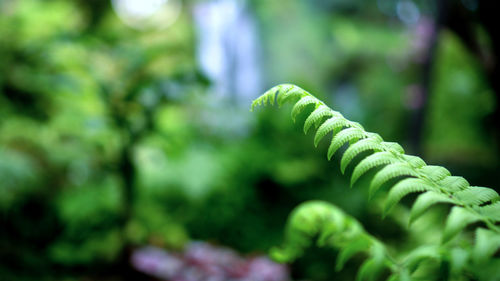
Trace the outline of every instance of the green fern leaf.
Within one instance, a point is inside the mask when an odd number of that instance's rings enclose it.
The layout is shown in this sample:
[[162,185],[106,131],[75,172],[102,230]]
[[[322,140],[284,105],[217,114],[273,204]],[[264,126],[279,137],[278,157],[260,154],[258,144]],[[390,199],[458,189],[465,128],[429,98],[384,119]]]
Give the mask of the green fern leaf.
[[399,162],[401,163],[396,163],[390,164],[386,166],[379,171],[377,173],[372,180],[370,184],[369,191],[369,197],[371,198],[375,193],[382,185],[390,180],[403,176],[418,176],[414,169],[410,167],[407,163],[403,163]]
[[439,166],[427,165],[421,158],[404,154],[404,150],[398,143],[384,142],[379,135],[367,132],[359,123],[350,121],[301,88],[290,84],[283,84],[271,89],[252,103],[252,110],[259,105],[273,104],[277,102],[279,106],[290,100],[298,100],[291,111],[293,120],[311,104],[314,108],[305,121],[304,130],[306,134],[313,125],[318,129],[314,138],[315,147],[328,134],[333,134],[327,155],[329,160],[342,146],[349,144],[340,161],[340,167],[342,174],[351,163],[362,155],[370,154],[355,165],[351,178],[351,186],[371,169],[381,168],[370,181],[369,193],[370,197],[384,185],[390,181],[394,181],[385,201],[383,210],[384,216],[403,198],[412,192],[424,192],[417,197],[410,211],[410,224],[436,203],[450,203],[454,205],[447,218],[443,233],[442,243],[448,241],[462,231],[469,224],[480,221],[484,223],[488,229],[479,229],[476,234],[476,242],[474,248],[441,246],[423,247],[412,250],[403,264],[388,257],[383,244],[365,232],[361,224],[335,207],[323,202],[315,202],[302,205],[293,212],[287,226],[285,248],[272,250],[272,256],[282,261],[290,261],[301,255],[315,237],[319,246],[330,246],[340,250],[336,268],[341,269],[348,260],[357,253],[363,252],[369,256],[358,272],[357,280],[373,280],[384,267],[390,270],[389,280],[410,281],[412,271],[417,270],[421,262],[428,259],[447,260],[450,264],[450,277],[459,276],[466,270],[471,270],[469,260],[473,259],[473,266],[487,261],[489,267],[500,265],[500,260],[493,265],[490,258],[500,247],[500,229],[496,223],[500,222],[500,197],[494,190],[481,187],[471,187],[464,178],[452,176],[448,170]]
[[[452,248],[450,254],[450,266],[452,275],[457,276],[463,275],[464,270],[467,266],[469,261],[469,257],[470,257],[469,251],[466,250],[461,248]],[[451,279],[454,280],[456,279]]]
[[384,147],[390,151],[394,153],[400,154],[404,154],[405,152],[402,146],[399,144],[395,142],[383,142]]
[[344,118],[336,116],[328,119],[319,127],[316,133],[314,140],[314,144],[316,147],[321,140],[321,139],[327,135],[328,133],[333,132],[334,134],[338,133],[341,129],[347,126],[348,126],[348,121]]
[[358,164],[355,168],[351,177],[351,186],[363,175],[367,172],[373,168],[380,166],[400,162],[392,153],[383,151],[385,152],[377,152],[367,157],[358,163]]
[[473,259],[478,263],[483,263],[494,255],[495,251],[496,253],[500,248],[500,235],[490,230],[482,228],[478,228],[476,231],[476,241],[473,250]]
[[400,280],[400,278],[399,274],[393,274],[391,275],[390,275],[386,281],[396,281]]
[[312,96],[306,95],[307,96],[303,96],[293,107],[291,113],[292,119],[295,123],[296,118],[307,106],[312,104],[316,106],[320,104],[319,100]]
[[469,188],[459,191],[453,194],[457,199],[465,205],[480,205],[486,202],[497,199],[499,196],[497,192],[492,189],[484,187],[469,187]]
[[449,171],[443,167],[439,166],[428,165],[418,169],[419,173],[422,173],[431,180],[434,181],[440,181],[447,177],[451,175]]
[[376,152],[381,150],[380,140],[372,137],[368,137],[370,138],[363,139],[355,143],[348,148],[344,153],[341,160],[341,171],[343,175],[344,173],[346,168],[353,159],[359,154],[365,151],[372,150]]
[[392,187],[388,195],[384,205],[384,209],[383,216],[389,213],[392,208],[404,197],[410,193],[427,191],[432,189],[432,186],[428,185],[424,180],[417,178],[407,178],[402,180]]
[[363,281],[365,280],[372,281],[376,279],[376,275],[380,270],[382,267],[376,263],[374,259],[367,259],[361,266],[358,272],[356,279],[356,281]]
[[426,165],[426,163],[421,158],[417,156],[407,155],[403,155],[404,160],[409,163],[411,167],[416,168],[420,168]]
[[407,258],[405,262],[405,267],[412,273],[417,269],[420,263],[426,260],[433,259],[440,260],[440,255],[439,248],[436,246],[430,245],[432,246],[423,246],[413,250]]
[[386,281],[412,281],[412,280],[408,271],[407,270],[403,270],[397,273],[393,273],[395,274],[390,275]]
[[454,192],[465,189],[469,186],[469,183],[463,177],[453,176],[448,176],[438,182],[441,186],[446,186],[446,189],[450,191],[450,192]]
[[347,142],[352,142],[362,138],[365,137],[365,134],[361,129],[357,128],[348,128],[341,131],[333,137],[330,145],[328,151],[328,155],[327,153],[328,160],[330,160],[334,153]]
[[[364,127],[359,123],[357,122],[348,121],[350,125],[350,127],[357,128],[362,130],[365,131]],[[375,138],[377,138],[381,140],[379,141],[383,141],[381,137],[379,137],[381,136],[375,133],[371,133],[365,132],[369,135]]]
[[335,115],[336,115],[330,108],[326,106],[321,104],[309,115],[305,122],[304,127],[304,133],[307,133],[311,126],[314,125],[317,127],[319,122],[321,121],[323,117],[331,117]]
[[276,100],[278,104],[278,106],[282,106],[285,102],[291,99],[296,99],[300,98],[306,94],[305,91],[293,85],[289,84],[283,84],[278,92],[278,94]]
[[495,222],[500,222],[500,201],[497,201],[494,203],[483,206],[474,208],[481,214],[481,215]]
[[356,280],[358,281],[369,280],[369,281],[377,279],[384,267],[385,251],[382,245],[376,243],[370,248],[370,253],[372,257],[368,259],[363,263],[358,272]]
[[275,261],[281,263],[286,263],[291,262],[298,256],[300,256],[301,252],[296,253],[291,251],[293,249],[282,249],[275,247],[270,250],[269,256]]
[[370,247],[371,243],[371,241],[363,236],[349,244],[341,250],[338,256],[337,255],[336,271],[340,271],[344,267],[345,263],[358,253],[363,252]]
[[433,205],[439,203],[451,203],[454,201],[445,195],[434,191],[427,191],[419,196],[414,203],[410,212],[410,217],[409,224],[411,224]]
[[452,208],[452,209],[448,217],[445,227],[443,235],[443,242],[447,242],[457,234],[469,224],[479,221],[481,218],[477,214],[473,213],[469,210],[461,207],[456,206]]
[[258,106],[263,106],[267,105],[268,101],[271,105],[274,105],[274,103],[276,95],[280,88],[280,86],[275,86],[267,91],[262,95],[258,98],[253,101],[251,107],[251,111],[252,111]]
[[347,260],[357,253],[362,252],[368,254],[371,265],[367,265],[365,269],[361,269],[359,275],[365,279],[370,276],[376,276],[386,264],[392,262],[387,258],[385,246],[374,238],[365,232],[361,224],[351,217],[347,215],[340,209],[332,204],[320,201],[313,201],[300,204],[291,214],[287,222],[285,242],[281,249],[274,248],[271,252],[271,257],[282,262],[288,262],[292,261],[303,253],[304,249],[310,246],[312,239],[319,236],[318,243],[321,246],[328,246],[341,250],[337,264],[337,269],[341,268]]

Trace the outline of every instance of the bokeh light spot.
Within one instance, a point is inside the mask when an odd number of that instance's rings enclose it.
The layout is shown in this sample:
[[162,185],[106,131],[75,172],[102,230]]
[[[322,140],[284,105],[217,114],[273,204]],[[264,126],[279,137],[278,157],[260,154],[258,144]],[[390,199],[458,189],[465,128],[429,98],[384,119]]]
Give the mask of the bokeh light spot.
[[175,22],[179,16],[181,9],[181,3],[177,0],[112,0],[113,9],[121,20],[127,25],[137,29],[163,29],[169,26]]
[[405,0],[403,1],[399,1],[396,8],[398,18],[404,23],[411,26],[415,25],[418,21],[420,17],[420,11],[416,4],[412,1],[409,1]]

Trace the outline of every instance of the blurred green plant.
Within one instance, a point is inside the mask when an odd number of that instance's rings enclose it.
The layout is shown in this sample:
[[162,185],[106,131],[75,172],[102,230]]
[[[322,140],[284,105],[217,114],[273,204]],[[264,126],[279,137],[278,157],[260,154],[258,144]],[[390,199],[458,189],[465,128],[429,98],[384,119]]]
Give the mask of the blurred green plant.
[[[500,259],[493,257],[500,247],[500,229],[497,225],[500,220],[500,197],[497,192],[490,188],[470,186],[464,178],[452,176],[448,170],[440,166],[427,165],[421,158],[404,154],[404,150],[398,143],[386,142],[377,134],[368,132],[358,123],[348,120],[303,89],[291,84],[285,84],[274,87],[255,100],[252,104],[251,111],[257,106],[277,103],[280,106],[289,100],[295,102],[292,112],[292,119],[307,109],[313,109],[304,122],[304,133],[314,126],[317,130],[314,140],[315,147],[326,135],[333,134],[327,154],[329,159],[344,148],[340,163],[342,174],[352,165],[351,185],[355,184],[361,177],[373,172],[369,177],[369,198],[386,186],[390,191],[384,196],[383,217],[391,212],[397,203],[406,196],[412,193],[420,193],[416,199],[409,215],[409,224],[419,218],[435,204],[444,203],[453,205],[445,223],[440,243],[421,243],[408,250],[392,249],[393,254],[389,254],[388,246],[366,233],[358,222],[346,215],[339,209],[331,204],[320,202],[307,203],[298,208],[291,216],[288,222],[285,245],[283,249],[274,251],[272,255],[279,261],[292,261],[301,255],[312,239],[319,235],[318,245],[334,247],[341,250],[338,258],[337,269],[341,269],[344,263],[357,252],[364,252],[369,257],[358,272],[358,280],[376,280],[382,271],[389,275],[388,280],[410,280],[421,278],[428,280],[438,280],[442,279],[465,280],[469,278],[483,280],[497,280]],[[475,227],[476,242],[472,243],[464,230],[467,226],[479,222],[487,227]],[[429,261],[438,266],[425,267]]]
[[[308,138],[300,133],[284,112],[263,112],[254,119],[240,112],[231,104],[213,100],[213,92],[206,91],[207,80],[198,71],[195,57],[197,24],[189,12],[199,1],[183,1],[183,11],[177,22],[167,29],[138,31],[126,27],[114,13],[109,0],[0,0],[0,228],[0,280],[101,279],[111,275],[115,279],[131,276],[125,267],[127,251],[138,245],[150,244],[166,248],[179,248],[188,239],[202,239],[229,246],[245,253],[267,251],[281,240],[287,215],[303,200],[318,199],[329,201],[359,220],[368,232],[393,246],[405,249],[437,239],[445,209],[438,205],[412,225],[414,232],[405,232],[407,209],[399,205],[382,221],[376,219],[381,211],[378,197],[368,203],[363,189],[348,189],[349,182],[321,156],[329,147],[319,142],[319,153],[311,154],[307,148]],[[258,45],[262,50],[262,70],[266,85],[291,80],[311,89],[348,116],[388,139],[404,144],[413,127],[407,125],[413,109],[409,107],[419,66],[412,59],[413,29],[379,12],[378,1],[275,1],[253,0],[247,1],[258,22]],[[492,110],[492,94],[468,49],[450,33],[444,32],[440,38],[433,89],[424,144],[425,158],[467,175],[469,181],[494,187],[497,176],[486,176],[485,169],[495,170],[496,160],[491,138],[480,124]],[[332,253],[327,250],[312,248],[293,264],[292,270],[297,280],[351,280],[357,265],[348,263],[343,271],[335,273],[329,262]]]
[[85,274],[99,268],[115,265],[126,273],[130,248],[137,244],[150,243],[163,246],[180,247],[188,239],[185,229],[167,213],[153,205],[140,209],[136,203],[142,201],[139,191],[141,184],[138,166],[155,160],[140,158],[140,151],[153,148],[160,151],[176,150],[165,146],[165,139],[179,142],[180,134],[174,134],[161,123],[159,116],[187,96],[204,88],[208,83],[197,70],[193,53],[193,36],[187,16],[181,16],[172,30],[138,32],[124,26],[112,12],[103,13],[98,22],[90,22],[86,1],[0,1],[0,132],[0,175],[1,187],[0,206],[2,231],[0,235],[0,279],[26,279],[62,275]]

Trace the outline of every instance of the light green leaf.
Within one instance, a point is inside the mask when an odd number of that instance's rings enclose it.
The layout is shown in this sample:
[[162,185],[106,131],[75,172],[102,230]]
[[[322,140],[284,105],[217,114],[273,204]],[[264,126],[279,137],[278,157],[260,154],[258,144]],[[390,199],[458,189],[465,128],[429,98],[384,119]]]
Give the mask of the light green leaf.
[[443,235],[443,242],[447,242],[456,235],[462,230],[469,224],[479,221],[481,218],[477,214],[473,213],[467,209],[460,207],[456,206],[452,208],[452,209],[448,217],[445,227]]
[[284,84],[279,91],[276,99],[279,106],[281,106],[287,101],[295,98],[299,98],[305,95],[306,93],[305,91],[294,85],[288,84]]
[[326,120],[318,129],[315,136],[314,141],[314,145],[317,146],[321,139],[325,136],[330,132],[334,132],[334,135],[343,128],[347,126],[348,125],[348,121],[344,118],[336,116],[335,116]]
[[275,86],[267,91],[262,95],[253,101],[251,107],[251,111],[253,111],[255,107],[260,106],[266,106],[268,102],[272,105],[274,105],[275,97],[277,93],[280,89],[280,86]]
[[458,276],[463,275],[464,269],[467,265],[469,258],[469,251],[461,248],[452,248],[450,254],[450,265],[453,276],[454,275]]
[[358,272],[356,279],[356,281],[363,281],[365,280],[372,281],[376,279],[375,276],[378,270],[381,269],[381,266],[376,264],[376,262],[372,259],[367,259],[361,266]]
[[376,173],[370,184],[369,191],[369,196],[372,197],[375,193],[382,185],[390,180],[403,176],[417,176],[417,174],[413,168],[412,168],[406,163],[398,162],[400,163],[396,163],[390,164],[386,166]]
[[500,249],[500,234],[483,228],[478,228],[476,231],[476,241],[473,250],[473,259],[478,263],[482,263],[492,257],[494,253]]
[[474,208],[483,216],[495,222],[500,222],[500,201],[497,201],[497,202],[486,205],[479,207]]
[[369,281],[377,279],[384,267],[384,263],[385,251],[381,244],[375,244],[371,246],[370,253],[371,257],[364,262],[360,268],[358,272],[356,280],[358,281],[369,280]]
[[421,158],[417,156],[407,155],[403,155],[403,158],[414,168],[419,168],[424,166],[427,164]]
[[395,142],[383,142],[384,147],[394,153],[400,154],[404,154],[405,152],[401,145]]
[[453,200],[445,195],[434,191],[428,191],[420,195],[419,195],[412,207],[410,214],[410,219],[409,223],[411,224],[413,222],[422,215],[427,210],[433,205],[439,203],[453,203]]
[[428,165],[418,169],[419,172],[424,174],[427,177],[433,181],[440,181],[449,176],[450,176],[450,172],[445,168],[440,166]]
[[371,242],[369,239],[364,239],[366,238],[362,237],[361,238],[354,241],[350,243],[342,249],[337,257],[336,267],[336,271],[340,271],[348,260],[358,253],[363,252],[370,248]]
[[399,161],[392,153],[383,151],[384,152],[377,152],[367,157],[358,163],[353,172],[351,179],[351,186],[363,175],[367,172],[373,168],[383,165],[394,163],[398,163]]
[[395,185],[391,188],[384,205],[384,217],[402,198],[410,193],[417,192],[427,191],[432,189],[432,186],[428,185],[424,180],[417,178],[407,178],[402,180]]
[[316,106],[321,103],[320,102],[320,101],[314,97],[309,95],[307,95],[303,97],[293,106],[291,113],[292,119],[295,123],[296,118],[307,106],[312,104]]
[[372,150],[376,152],[381,151],[381,148],[380,141],[371,137],[365,139],[363,139],[351,145],[344,153],[341,160],[341,170],[342,174],[344,173],[346,168],[353,159],[359,154],[365,151]]
[[425,245],[427,246],[422,246],[412,251],[406,259],[405,264],[406,268],[408,268],[411,274],[412,273],[418,268],[418,267],[420,263],[426,260],[433,259],[439,260],[440,258],[440,254],[439,249],[437,246],[431,245]]
[[321,104],[311,113],[305,121],[304,128],[304,133],[307,133],[309,129],[310,129],[312,125],[318,126],[323,117],[331,117],[335,115],[336,115],[330,108],[326,106]]
[[498,193],[494,190],[489,188],[483,187],[476,187],[474,186],[457,192],[453,194],[457,199],[465,205],[480,205],[486,202],[494,200],[499,197]]
[[365,136],[364,132],[361,129],[357,128],[348,128],[341,131],[333,137],[330,145],[328,151],[328,160],[330,160],[334,153],[347,142],[349,141],[350,142],[355,141]]
[[438,182],[441,186],[443,186],[448,190],[451,192],[455,192],[466,188],[470,185],[469,184],[463,177],[453,176],[448,176]]

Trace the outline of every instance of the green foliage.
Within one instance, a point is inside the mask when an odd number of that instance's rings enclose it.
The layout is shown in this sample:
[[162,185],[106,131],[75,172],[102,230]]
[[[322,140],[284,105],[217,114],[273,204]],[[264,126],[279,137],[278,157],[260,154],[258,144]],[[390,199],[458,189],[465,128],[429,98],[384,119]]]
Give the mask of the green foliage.
[[469,166],[476,163],[485,166],[496,161],[496,154],[488,150],[495,146],[485,132],[481,122],[495,109],[495,94],[485,81],[484,72],[479,63],[473,55],[469,53],[461,40],[454,34],[445,30],[440,37],[440,42],[436,52],[435,68],[433,72],[435,82],[432,86],[427,117],[428,121],[425,141],[429,157],[433,159],[450,159],[449,161],[454,163],[465,161]]
[[345,214],[342,210],[335,206],[322,201],[313,201],[302,204],[293,211],[289,218],[286,233],[286,241],[284,247],[278,249],[276,248],[271,251],[271,255],[276,261],[284,262],[292,260],[301,255],[304,249],[310,246],[311,241],[314,237],[318,237],[318,246],[328,246],[341,249],[336,264],[336,270],[338,271],[342,269],[347,261],[355,255],[359,253],[364,253],[369,257],[359,271],[358,279],[363,280],[369,276],[373,278],[385,268],[391,265],[391,261],[388,256],[385,246],[372,236],[365,232],[361,224],[353,218]]
[[[140,166],[151,167],[155,159],[141,157],[144,150],[167,151],[178,150],[177,142],[186,143],[185,131],[192,132],[191,127],[179,122],[181,113],[175,113],[175,121],[182,129],[175,128],[164,113],[175,107],[181,92],[186,98],[193,89],[203,89],[203,78],[198,74],[192,45],[193,35],[190,22],[182,17],[175,23],[175,29],[136,32],[120,23],[110,6],[110,1],[54,1],[27,0],[23,1],[0,1],[0,130],[0,249],[0,280],[41,280],[50,275],[53,279],[63,279],[62,275],[80,275],[73,267],[91,270],[120,262],[127,253],[124,249],[134,243],[154,243],[164,246],[179,246],[186,240],[185,229],[162,209],[156,208],[158,199],[143,202],[138,188],[149,183],[142,179]],[[95,7],[103,12],[103,17],[93,25],[91,11]],[[148,178],[159,185],[157,176]]]
[[[410,280],[423,261],[432,260],[442,263],[449,263],[453,274],[467,273],[483,280],[494,280],[495,275],[475,273],[477,268],[487,268],[493,263],[498,263],[497,258],[491,258],[499,247],[500,229],[496,224],[500,221],[500,198],[497,192],[489,188],[472,186],[463,178],[452,176],[448,170],[440,166],[427,165],[421,158],[404,154],[404,149],[397,143],[386,142],[377,134],[365,131],[362,126],[343,117],[341,113],[333,110],[306,91],[294,85],[286,84],[273,87],[252,103],[251,111],[257,106],[277,103],[281,105],[288,101],[296,102],[292,112],[292,119],[309,106],[314,107],[304,123],[304,133],[314,126],[317,130],[314,140],[316,146],[327,134],[333,134],[327,154],[329,160],[340,148],[347,147],[340,160],[342,173],[350,166],[354,166],[351,177],[352,186],[362,177],[370,177],[369,197],[372,197],[384,187],[390,186],[383,208],[384,215],[390,213],[402,198],[412,193],[420,193],[414,203],[410,213],[410,224],[428,211],[430,207],[438,203],[447,203],[453,206],[446,220],[440,244],[420,245],[406,252],[396,252],[396,257],[388,258],[384,244],[365,233],[361,225],[334,206],[319,202],[308,203],[297,209],[290,217],[287,230],[287,241],[283,250],[276,250],[271,254],[279,261],[290,261],[298,257],[315,236],[319,236],[318,245],[331,246],[341,251],[338,258],[340,265],[345,262],[345,252],[356,253],[358,250],[368,255],[368,259],[358,271],[358,280],[373,280],[384,266],[391,272],[390,280]],[[487,227],[476,229],[476,245],[469,247],[462,246],[469,241],[463,235],[459,236],[468,225],[479,222]],[[434,271],[427,271],[425,279],[437,276]],[[358,157],[362,158],[357,164],[352,160]]]
[[[266,251],[281,240],[287,216],[301,201],[312,199],[327,200],[359,220],[367,231],[385,243],[390,251],[406,252],[416,245],[440,240],[442,216],[449,206],[449,198],[428,190],[417,199],[415,212],[406,208],[406,184],[394,191],[384,221],[377,219],[383,212],[381,193],[391,181],[382,185],[368,203],[367,188],[348,189],[349,177],[361,159],[368,169],[354,183],[363,186],[382,161],[393,161],[393,157],[364,158],[378,147],[377,134],[337,150],[343,153],[340,170],[332,169],[321,153],[310,153],[310,136],[304,136],[284,111],[265,111],[255,120],[222,99],[215,82],[208,92],[204,85],[207,81],[199,71],[204,31],[199,33],[200,24],[191,13],[199,1],[184,1],[180,18],[169,28],[134,30],[121,23],[110,1],[54,0],[0,1],[0,228],[0,280],[120,280],[129,277],[129,270],[118,270],[130,246],[150,244],[166,248],[180,247],[186,239],[208,240],[247,253]],[[256,18],[257,38],[245,37],[242,45],[254,40],[261,56],[257,61],[263,85],[291,79],[328,99],[339,111],[388,139],[403,143],[413,127],[407,126],[419,100],[420,62],[415,56],[415,43],[421,39],[410,31],[420,25],[408,27],[380,11],[377,1],[275,1],[251,0],[242,12]],[[496,186],[496,151],[484,122],[495,106],[494,96],[475,58],[451,31],[440,32],[426,124],[421,145],[427,162],[443,163],[482,186]],[[351,280],[361,257],[354,256],[340,272],[335,273],[330,261],[331,250],[312,248],[293,264],[292,270],[297,280]],[[317,101],[313,96],[303,98],[294,109],[294,118],[302,120]],[[453,272],[462,272],[459,265],[469,262],[470,248],[452,250]],[[326,141],[320,141],[332,132],[326,129],[314,139],[320,150],[327,149]],[[412,233],[404,232],[411,215],[420,219],[412,221]],[[334,119],[328,124],[337,129],[345,119]],[[462,232],[458,237],[473,239],[474,233]],[[494,206],[483,210],[484,214],[497,212]],[[454,185],[461,190],[464,180],[459,178]],[[126,192],[125,184],[132,185],[133,192]],[[487,238],[482,245],[492,251],[489,243]],[[238,100],[240,94],[235,91],[230,94]],[[483,274],[493,276],[482,266]],[[311,118],[309,131],[315,125]]]

